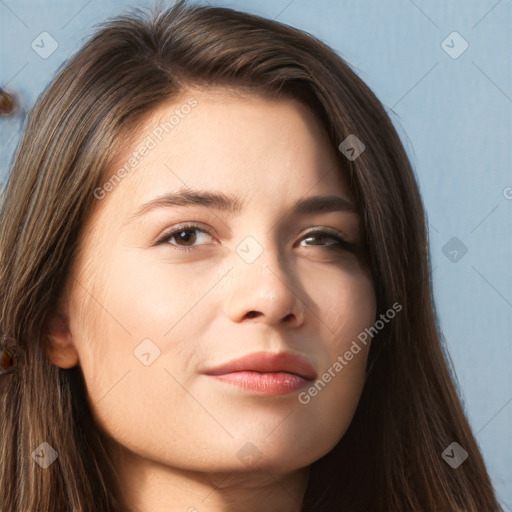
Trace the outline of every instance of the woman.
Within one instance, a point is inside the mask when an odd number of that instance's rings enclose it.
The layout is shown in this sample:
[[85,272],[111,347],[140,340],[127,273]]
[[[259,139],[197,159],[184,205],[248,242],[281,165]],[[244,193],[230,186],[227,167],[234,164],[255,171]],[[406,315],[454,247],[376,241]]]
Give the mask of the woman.
[[1,511],[319,511],[491,511],[499,509],[482,457],[463,411],[443,353],[432,300],[424,212],[414,177],[401,143],[380,102],[339,56],[319,41],[291,27],[229,9],[178,4],[151,17],[138,13],[109,21],[62,70],[33,109],[5,191],[0,219],[0,326],[5,339],[1,399]]

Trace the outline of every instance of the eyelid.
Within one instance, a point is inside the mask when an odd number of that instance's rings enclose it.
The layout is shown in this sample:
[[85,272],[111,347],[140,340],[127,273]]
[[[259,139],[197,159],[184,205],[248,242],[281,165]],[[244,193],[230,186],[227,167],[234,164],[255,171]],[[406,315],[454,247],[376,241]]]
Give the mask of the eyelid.
[[304,228],[302,228],[295,233],[295,236],[298,236],[303,230],[305,235],[311,232],[311,233],[315,233],[319,231],[331,233],[339,236],[345,239],[349,238],[341,231],[335,228],[326,226],[318,225],[317,224]]
[[172,226],[168,229],[164,231],[162,235],[158,237],[154,244],[157,245],[166,241],[174,234],[180,231],[187,230],[194,230],[202,231],[209,235],[209,236],[214,237],[211,230],[200,222],[192,221],[186,222],[181,222]]
[[[335,228],[319,225],[313,225],[308,227],[299,229],[294,235],[294,238],[304,231],[303,236],[299,239],[299,243],[309,236],[317,234],[327,235],[339,240],[337,244],[329,244],[321,247],[333,249],[348,250],[353,252],[357,252],[357,244],[350,242],[348,237],[341,231]],[[167,230],[156,240],[154,245],[158,245],[167,243],[173,247],[173,250],[184,252],[194,251],[203,244],[196,246],[181,246],[169,243],[169,239],[173,237],[181,231],[189,230],[194,231],[194,230],[203,232],[213,238],[212,230],[199,222],[193,221],[186,221],[176,224]]]
[[[191,229],[197,228],[198,230],[202,230],[211,236],[213,236],[212,232],[209,227],[197,221],[184,221],[172,226],[159,237],[157,239],[155,244],[180,230]],[[341,236],[344,240],[348,240],[348,237],[341,231],[335,228],[315,224],[305,228],[301,228],[295,231],[293,235],[294,238],[298,236],[304,230],[304,236],[310,233],[315,233],[319,231],[326,231],[335,235]]]
[[340,237],[344,240],[348,242],[350,238],[346,233],[339,229],[332,226],[328,226],[320,224],[313,224],[308,226],[300,228],[294,232],[293,236],[294,238],[298,236],[302,233],[304,236],[310,233],[324,232]]
[[[306,229],[300,240],[301,241],[311,234],[325,234],[339,239],[341,246],[353,252],[357,252],[358,246],[356,242],[351,242],[349,237],[344,233],[340,230],[331,227],[314,225],[304,229]],[[303,230],[299,230],[298,234]]]

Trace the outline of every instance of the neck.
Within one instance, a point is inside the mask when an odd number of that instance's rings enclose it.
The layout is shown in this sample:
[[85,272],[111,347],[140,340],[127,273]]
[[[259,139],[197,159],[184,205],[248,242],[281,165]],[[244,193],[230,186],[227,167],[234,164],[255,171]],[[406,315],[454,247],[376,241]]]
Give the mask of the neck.
[[124,449],[118,448],[115,458],[115,465],[118,469],[121,493],[128,512],[240,512],[260,512],[263,504],[266,512],[300,512],[309,474],[309,467],[286,473],[269,470],[249,471],[191,471],[165,465],[141,457]]

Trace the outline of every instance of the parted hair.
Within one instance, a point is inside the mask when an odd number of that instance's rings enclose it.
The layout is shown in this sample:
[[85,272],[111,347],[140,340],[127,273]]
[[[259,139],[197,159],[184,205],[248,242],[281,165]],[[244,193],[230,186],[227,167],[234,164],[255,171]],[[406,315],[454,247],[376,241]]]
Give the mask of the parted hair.
[[[433,299],[426,224],[423,206],[411,164],[385,108],[368,87],[336,52],[312,35],[278,22],[226,8],[197,5],[181,0],[167,9],[135,10],[105,22],[63,66],[32,108],[2,196],[0,215],[0,329],[5,351],[17,360],[0,378],[0,512],[124,512],[131,509],[119,492],[116,468],[111,465],[104,439],[85,400],[85,384],[80,367],[61,369],[50,363],[44,349],[48,317],[55,311],[73,277],[70,273],[85,222],[98,203],[93,194],[111,172],[113,159],[148,113],[192,86],[241,88],[273,98],[296,98],[314,113],[335,148],[352,133],[365,144],[365,150],[353,161],[336,152],[355,196],[362,221],[377,298],[378,316],[398,302],[403,310],[372,339],[364,388],[350,427],[334,449],[312,465],[302,510],[307,512],[338,511],[490,512],[500,510],[482,457],[460,401],[455,377],[439,328]],[[455,470],[442,459],[441,452],[455,440],[468,452],[468,459]],[[44,471],[30,455],[43,442],[48,442],[61,456]]]

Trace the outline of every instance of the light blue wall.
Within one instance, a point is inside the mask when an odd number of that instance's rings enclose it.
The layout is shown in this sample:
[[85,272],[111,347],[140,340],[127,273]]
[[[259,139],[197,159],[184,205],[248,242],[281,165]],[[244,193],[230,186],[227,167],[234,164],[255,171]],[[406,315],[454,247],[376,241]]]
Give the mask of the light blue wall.
[[[512,356],[512,67],[512,0],[429,1],[423,0],[319,0],[233,0],[215,2],[217,4],[247,10],[305,29],[329,44],[349,62],[389,109],[415,167],[429,219],[435,294],[442,326],[461,388],[461,397],[499,495],[506,510],[512,511],[512,391],[511,378]],[[153,5],[153,1],[73,0],[1,0],[0,5],[1,27],[0,84],[20,92],[24,108],[29,108],[62,64],[91,32],[93,25],[133,5]],[[20,134],[20,118],[0,121],[0,179],[5,177]],[[44,30],[58,42],[58,49],[45,60],[32,50],[31,42]],[[468,44],[467,50],[454,60],[440,44],[453,31],[459,32]],[[460,248],[448,246],[443,250],[448,255],[455,248],[460,261],[452,262],[442,249],[453,236],[468,249],[461,259]],[[462,41],[449,37],[446,49],[453,53],[461,48]]]

